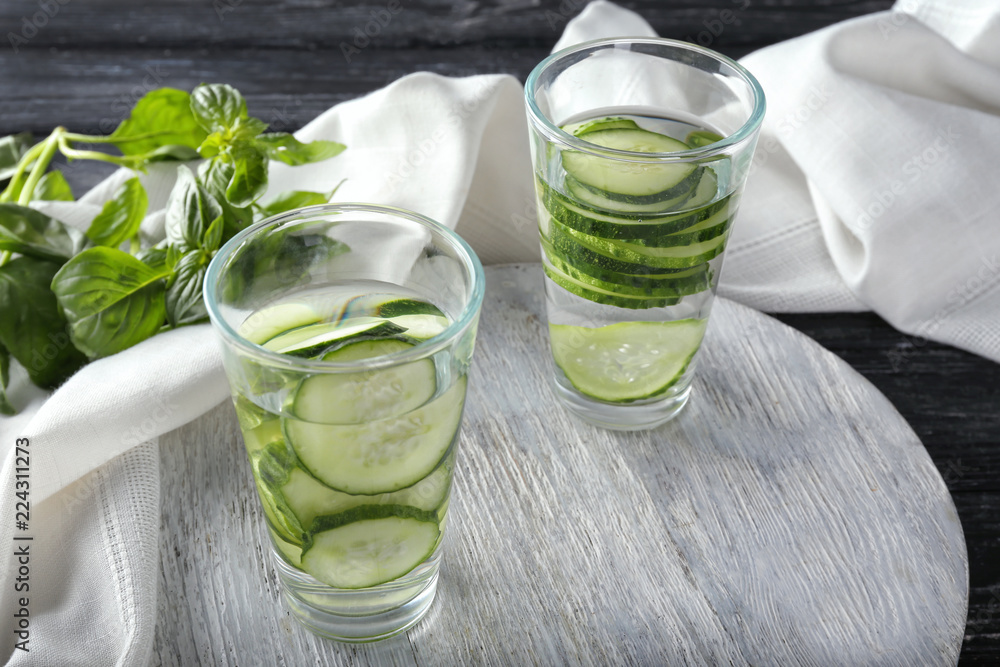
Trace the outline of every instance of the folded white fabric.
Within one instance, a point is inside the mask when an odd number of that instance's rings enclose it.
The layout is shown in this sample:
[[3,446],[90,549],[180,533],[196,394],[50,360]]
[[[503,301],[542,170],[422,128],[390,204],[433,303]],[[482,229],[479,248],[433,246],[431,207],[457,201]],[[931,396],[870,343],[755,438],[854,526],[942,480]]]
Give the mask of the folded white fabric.
[[[989,183],[992,156],[1000,147],[1000,9],[990,0],[954,9],[943,0],[920,0],[762,50],[743,61],[764,85],[770,107],[750,181],[727,256],[721,294],[772,311],[875,310],[903,331],[941,340],[1000,361],[1000,234],[995,223],[1000,191]],[[30,589],[14,590],[20,566],[12,548],[1,559],[0,615],[13,619],[25,597],[30,603],[30,653],[17,649],[18,634],[0,633],[0,654],[14,665],[144,665],[149,661],[155,624],[159,510],[157,438],[224,400],[228,392],[212,332],[204,325],[169,332],[85,368],[50,396],[31,387],[15,368],[11,398],[22,410],[16,418],[0,418],[0,439],[6,455],[0,483],[0,537],[5,545],[30,545]],[[346,143],[349,150],[330,162],[296,168],[275,166],[270,177],[273,189],[326,189],[346,178],[336,200],[386,203],[414,209],[457,229],[487,263],[538,260],[533,191],[521,86],[511,77],[498,75],[453,79],[422,73],[408,76],[373,94],[332,108],[297,134],[302,140],[331,139]],[[640,16],[606,2],[594,2],[569,24],[558,47],[597,37],[654,34]],[[116,174],[78,202],[46,205],[47,213],[83,228],[126,174]],[[16,530],[16,438],[29,439],[31,501],[30,530]],[[152,211],[143,228],[148,239],[162,235],[163,209],[174,176],[164,167],[144,177]],[[194,455],[207,443],[190,443]]]

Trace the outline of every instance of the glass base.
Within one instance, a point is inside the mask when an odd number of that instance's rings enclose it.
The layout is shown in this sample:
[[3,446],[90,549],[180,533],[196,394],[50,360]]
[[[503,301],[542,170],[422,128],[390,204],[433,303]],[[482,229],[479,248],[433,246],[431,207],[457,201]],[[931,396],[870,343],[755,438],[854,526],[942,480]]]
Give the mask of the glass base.
[[440,551],[401,579],[383,585],[357,590],[332,588],[290,565],[277,552],[272,554],[282,585],[285,601],[294,618],[302,625],[315,634],[341,642],[352,643],[364,643],[382,640],[406,631],[419,622],[429,610],[436,594],[440,560]]
[[677,416],[685,406],[691,393],[691,385],[690,378],[686,378],[682,388],[669,392],[661,399],[654,401],[628,404],[603,402],[580,393],[574,388],[565,386],[559,382],[559,378],[553,378],[552,384],[554,392],[562,404],[571,412],[590,424],[610,430],[628,431],[652,429],[668,422]]

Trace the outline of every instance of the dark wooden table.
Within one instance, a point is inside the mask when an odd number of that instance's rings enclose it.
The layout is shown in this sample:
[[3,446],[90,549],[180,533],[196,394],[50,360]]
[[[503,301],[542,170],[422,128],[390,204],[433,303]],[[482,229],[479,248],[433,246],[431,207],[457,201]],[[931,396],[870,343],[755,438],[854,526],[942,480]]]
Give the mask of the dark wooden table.
[[[109,132],[143,93],[159,85],[189,89],[201,82],[228,82],[247,95],[251,112],[278,130],[295,130],[332,105],[372,91],[408,73],[423,70],[456,76],[502,72],[524,79],[532,67],[549,52],[568,20],[583,8],[584,0],[371,0],[162,0],[156,3],[131,0],[4,0],[0,5],[0,136],[26,130],[42,136],[58,124],[80,132]],[[921,437],[951,491],[963,523],[970,562],[970,600],[961,664],[1000,663],[1000,365],[958,350],[900,334],[874,314],[799,314],[778,316],[845,359],[888,397]],[[859,15],[889,8],[890,0],[628,0],[620,3],[641,13],[661,35],[701,42],[736,58],[760,47]],[[109,172],[90,163],[65,169],[78,196]],[[374,35],[347,59],[343,51],[367,28]]]

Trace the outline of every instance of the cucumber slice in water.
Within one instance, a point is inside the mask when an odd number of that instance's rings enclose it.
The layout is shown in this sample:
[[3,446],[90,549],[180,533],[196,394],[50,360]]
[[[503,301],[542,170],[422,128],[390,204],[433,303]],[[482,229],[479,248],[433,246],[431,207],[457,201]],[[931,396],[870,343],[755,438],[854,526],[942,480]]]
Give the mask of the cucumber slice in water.
[[697,130],[689,133],[684,141],[693,148],[703,147],[722,140],[723,136],[717,133],[707,130]]
[[541,243],[546,259],[552,268],[579,283],[625,296],[652,297],[677,297],[696,293],[708,288],[710,273],[707,263],[692,268],[658,276],[654,278],[602,270],[600,267],[582,262],[577,258],[571,261],[550,245],[542,238]]
[[308,358],[319,355],[335,347],[340,343],[345,343],[362,336],[369,339],[388,338],[404,332],[404,328],[381,319],[372,317],[370,318],[360,318],[346,325],[339,322],[322,322],[293,329],[275,337],[263,344],[264,348],[275,352]]
[[612,129],[641,129],[639,125],[633,120],[621,117],[608,117],[605,118],[566,125],[562,127],[565,132],[580,137],[593,132]]
[[238,334],[253,343],[262,344],[276,336],[290,330],[319,322],[322,318],[313,308],[305,304],[291,302],[272,305],[255,312],[238,327]]
[[419,315],[430,315],[440,317],[445,317],[444,313],[438,308],[432,304],[419,300],[400,298],[402,299],[393,299],[380,304],[376,309],[376,313],[379,317],[387,319],[395,318],[400,316]]
[[[428,475],[447,454],[458,432],[464,404],[466,381],[464,375],[445,392],[425,405],[398,416],[352,424],[327,424],[283,418],[284,435],[298,456],[301,463],[312,475],[331,488],[347,493],[369,495],[396,491],[414,485]],[[413,392],[434,394],[434,380],[424,380],[429,384],[412,388]],[[326,388],[302,384],[306,392],[321,391]],[[318,403],[325,400],[320,396],[315,399]],[[374,376],[382,378],[380,369]]]
[[[422,405],[434,394],[436,385],[436,372],[433,360],[423,359],[392,367],[357,372],[316,374],[302,381],[295,393],[291,410],[297,418],[321,424],[358,424],[398,416]],[[413,347],[413,343],[389,338],[380,340],[356,340],[334,350],[323,357],[324,361],[338,362],[355,361],[398,353]]]
[[653,297],[630,296],[621,294],[616,290],[609,290],[579,281],[564,274],[546,262],[542,267],[553,284],[577,296],[600,304],[636,310],[671,306],[680,302],[681,296]]
[[682,375],[700,346],[705,332],[706,320],[686,319],[672,322],[625,322],[594,328],[566,325],[549,325],[554,360],[569,381],[582,393],[602,401],[617,403],[630,402],[655,396],[668,390]]
[[318,580],[331,586],[348,589],[364,588],[390,582],[409,572],[431,555],[440,538],[440,530],[434,515],[408,507],[379,505],[358,507],[338,515],[322,517],[316,520],[316,529],[302,551],[302,568]]
[[392,324],[401,327],[402,335],[409,339],[420,341],[427,340],[439,334],[449,326],[450,322],[447,317],[430,314],[408,314],[394,317],[388,321]]
[[[667,199],[681,194],[676,188],[689,189],[694,186],[685,182],[697,168],[695,164],[683,163],[627,162],[608,159],[579,151],[566,151],[562,153],[563,166],[567,173],[583,184],[606,192],[624,196],[656,197]],[[604,148],[641,153],[667,153],[690,150],[688,146],[682,142],[662,134],[639,129],[620,128],[590,132],[585,135],[585,141]]]
[[353,495],[333,490],[299,467],[292,468],[285,483],[281,488],[281,494],[305,530],[311,530],[314,520],[320,516],[337,514],[362,505],[397,505],[413,507],[425,511],[436,511],[447,498],[452,480],[450,458],[429,475],[412,486],[393,493],[374,495]]

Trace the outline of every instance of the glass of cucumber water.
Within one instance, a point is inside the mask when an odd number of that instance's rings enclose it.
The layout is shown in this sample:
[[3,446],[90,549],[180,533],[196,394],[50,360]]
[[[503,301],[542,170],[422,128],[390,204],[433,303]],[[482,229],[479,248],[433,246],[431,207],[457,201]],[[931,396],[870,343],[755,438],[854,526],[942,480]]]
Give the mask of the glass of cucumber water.
[[723,254],[750,165],[765,107],[763,91],[752,75],[738,63],[713,51],[684,42],[655,38],[622,38],[589,42],[558,52],[540,63],[529,76],[525,90],[531,143],[556,395],[569,409],[593,424],[621,430],[652,428],[677,416],[689,397],[696,358],[704,336],[723,260]]
[[377,641],[408,629],[427,612],[435,596],[461,420],[484,285],[483,267],[469,246],[452,231],[427,218],[401,209],[363,204],[337,204],[300,209],[265,220],[236,235],[213,259],[205,279],[205,299],[213,324],[223,340],[224,362],[286,602],[296,619],[317,634],[347,642]]

